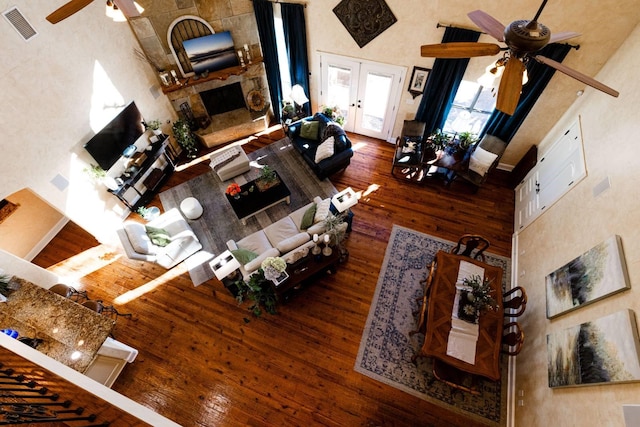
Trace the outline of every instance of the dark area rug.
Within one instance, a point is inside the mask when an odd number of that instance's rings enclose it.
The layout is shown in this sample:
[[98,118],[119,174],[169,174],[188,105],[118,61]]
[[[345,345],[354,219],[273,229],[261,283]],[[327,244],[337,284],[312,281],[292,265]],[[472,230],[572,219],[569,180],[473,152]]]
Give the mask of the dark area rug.
[[[198,219],[189,221],[190,225],[202,243],[204,251],[217,255],[227,249],[226,242],[231,239],[238,240],[280,219],[313,200],[316,195],[325,198],[338,192],[328,179],[320,181],[291,144],[286,138],[247,155],[251,162],[251,170],[231,180],[222,182],[215,172],[211,171],[159,194],[164,210],[179,207],[181,201],[188,197],[194,197],[200,201],[204,210],[203,215]],[[232,182],[243,184],[259,176],[260,165],[268,165],[276,170],[291,192],[291,204],[280,203],[248,219],[246,225],[242,224],[233,211],[225,195],[225,189]]]
[[[419,310],[417,298],[422,297],[423,292],[420,282],[427,278],[427,266],[439,250],[449,252],[455,243],[402,227],[394,225],[384,258],[354,369],[360,373],[418,397],[489,425],[501,425],[506,417],[507,358],[502,359],[502,381],[479,380],[480,395],[472,395],[453,388],[435,379],[433,375],[431,358],[419,357],[414,365],[410,358],[417,353],[424,340],[424,334],[409,336],[409,332],[416,328],[416,320],[413,313]],[[507,283],[510,276],[510,259],[485,252],[486,263],[501,267],[504,272],[503,283]]]

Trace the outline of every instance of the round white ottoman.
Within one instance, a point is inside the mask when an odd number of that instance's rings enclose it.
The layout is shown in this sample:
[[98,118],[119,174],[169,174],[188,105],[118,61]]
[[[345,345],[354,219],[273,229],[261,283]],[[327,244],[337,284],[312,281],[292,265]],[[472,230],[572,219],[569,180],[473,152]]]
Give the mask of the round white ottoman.
[[203,207],[197,199],[193,197],[188,197],[183,200],[180,205],[180,209],[186,218],[193,220],[198,218],[202,215],[203,211]]

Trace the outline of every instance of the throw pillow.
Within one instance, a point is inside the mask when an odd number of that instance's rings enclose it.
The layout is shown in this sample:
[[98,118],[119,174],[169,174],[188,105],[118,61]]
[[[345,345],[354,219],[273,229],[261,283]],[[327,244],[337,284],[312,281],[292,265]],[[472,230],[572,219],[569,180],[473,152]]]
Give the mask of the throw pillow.
[[171,241],[171,237],[166,230],[159,228],[149,226],[145,226],[146,232],[151,242],[158,246],[162,246],[163,247],[168,245]]
[[152,243],[146,233],[145,226],[137,222],[132,221],[124,223],[123,227],[127,235],[129,241],[135,252],[142,254],[148,254],[152,255],[156,253],[157,248]]
[[335,122],[331,122],[326,125],[322,136],[322,140],[324,140],[331,136],[337,137],[342,135],[346,135],[346,134],[344,130],[338,123]]
[[329,213],[330,208],[331,200],[332,199],[328,198],[321,201],[321,202],[317,204],[317,208],[314,217],[314,224],[325,220]]
[[316,164],[334,155],[334,137],[329,137],[323,142],[318,147],[316,151],[315,160]]
[[318,140],[318,135],[319,123],[316,121],[303,121],[301,127],[300,136],[304,138],[314,140]]
[[256,258],[258,255],[256,253],[246,249],[239,248],[235,250],[231,250],[231,252],[234,257],[240,264],[244,265]]
[[301,230],[305,230],[309,228],[313,223],[313,222],[317,208],[316,204],[315,203],[307,209],[304,214],[302,220],[300,224],[300,228]]
[[480,147],[477,147],[472,154],[470,160],[469,165],[469,169],[473,171],[482,176],[484,176],[495,160],[498,156],[495,154],[485,150]]

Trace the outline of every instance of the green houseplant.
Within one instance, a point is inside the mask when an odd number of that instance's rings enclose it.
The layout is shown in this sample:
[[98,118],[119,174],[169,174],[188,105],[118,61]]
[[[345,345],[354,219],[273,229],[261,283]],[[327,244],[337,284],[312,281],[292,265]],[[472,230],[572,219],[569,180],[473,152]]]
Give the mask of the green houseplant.
[[255,181],[257,187],[259,191],[264,191],[278,184],[280,181],[277,174],[275,170],[268,165],[265,165],[261,168],[259,177]]
[[251,301],[251,304],[248,308],[255,317],[261,316],[263,309],[270,314],[277,314],[276,307],[276,296],[274,291],[265,275],[264,269],[260,268],[251,275],[248,281],[239,279],[234,283],[238,289],[238,293],[236,297],[237,302],[241,304],[247,299]]
[[147,122],[143,122],[146,129],[150,129],[152,130],[154,134],[158,135],[162,134],[161,125],[162,127],[162,121],[158,119],[157,119],[152,120]]
[[491,295],[493,291],[490,285],[491,281],[487,279],[482,279],[479,275],[475,275],[468,278],[463,278],[463,285],[467,288],[461,292],[460,302],[458,312],[458,317],[463,320],[473,323],[477,323],[478,315],[487,310],[498,310],[498,304]]
[[462,132],[458,134],[458,138],[459,146],[462,150],[467,151],[471,145],[477,141],[476,135],[470,132]]
[[98,165],[92,164],[88,165],[90,166],[84,169],[84,172],[88,174],[94,181],[100,181],[106,177],[106,172],[103,168]]
[[173,133],[175,138],[178,143],[183,149],[187,151],[187,158],[197,158],[198,144],[197,139],[191,130],[188,122],[184,120],[180,119],[173,123],[172,128]]

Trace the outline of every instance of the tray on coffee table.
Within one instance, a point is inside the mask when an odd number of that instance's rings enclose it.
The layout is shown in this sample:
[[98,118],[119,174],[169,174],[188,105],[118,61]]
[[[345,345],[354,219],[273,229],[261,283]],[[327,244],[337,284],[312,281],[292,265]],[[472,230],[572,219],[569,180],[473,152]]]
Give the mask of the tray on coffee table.
[[239,199],[227,194],[226,196],[234,212],[243,224],[246,225],[246,220],[251,217],[283,201],[290,205],[290,191],[284,182],[277,173],[279,182],[264,191],[260,191],[254,180],[240,186],[241,190]]

